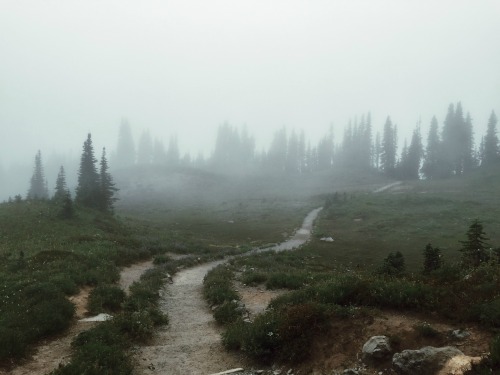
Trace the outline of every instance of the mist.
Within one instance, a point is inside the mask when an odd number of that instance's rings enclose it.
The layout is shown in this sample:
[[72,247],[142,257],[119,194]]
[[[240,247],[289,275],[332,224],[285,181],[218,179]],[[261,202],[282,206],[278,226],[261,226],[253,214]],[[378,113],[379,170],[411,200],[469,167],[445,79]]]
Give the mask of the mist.
[[341,143],[347,125],[370,112],[373,135],[381,131],[388,116],[398,127],[398,142],[401,150],[405,137],[409,142],[415,125],[420,124],[424,141],[432,118],[436,115],[440,128],[444,122],[449,104],[461,102],[465,111],[471,113],[476,147],[484,134],[491,111],[500,112],[500,51],[496,47],[499,30],[500,5],[495,1],[470,2],[445,0],[438,3],[426,1],[413,4],[394,1],[252,1],[154,1],[64,2],[31,0],[22,2],[3,2],[0,6],[0,130],[0,199],[27,191],[35,154],[42,151],[49,188],[53,187],[59,165],[66,165],[69,186],[75,186],[78,161],[86,134],[92,132],[97,157],[106,146],[113,169],[112,153],[116,152],[119,128],[123,118],[130,122],[135,143],[146,130],[167,148],[171,137],[176,135],[181,159],[188,153],[192,161],[201,154],[206,161],[215,151],[218,127],[225,122],[240,129],[245,126],[255,141],[255,153],[268,151],[276,132],[286,126],[287,133],[304,131],[309,142],[314,146],[333,128],[334,143]]

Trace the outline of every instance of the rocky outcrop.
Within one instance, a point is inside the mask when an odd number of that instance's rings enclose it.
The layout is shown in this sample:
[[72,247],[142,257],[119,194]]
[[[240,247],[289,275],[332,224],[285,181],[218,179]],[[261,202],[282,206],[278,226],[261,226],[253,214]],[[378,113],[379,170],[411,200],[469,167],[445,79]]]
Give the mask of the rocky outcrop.
[[417,350],[404,350],[403,352],[394,354],[392,361],[393,367],[398,374],[407,375],[436,374],[442,370],[452,358],[465,355],[458,349],[452,346],[437,348],[428,346]]
[[390,339],[386,336],[373,336],[363,345],[362,352],[362,356],[364,361],[368,362],[381,360],[389,358],[392,350],[390,344]]

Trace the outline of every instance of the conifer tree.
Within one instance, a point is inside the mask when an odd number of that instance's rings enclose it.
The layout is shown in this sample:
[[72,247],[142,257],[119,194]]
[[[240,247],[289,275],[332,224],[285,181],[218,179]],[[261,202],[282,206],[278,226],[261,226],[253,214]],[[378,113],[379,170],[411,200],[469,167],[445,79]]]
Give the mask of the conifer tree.
[[468,240],[460,241],[463,247],[459,250],[462,252],[464,265],[471,265],[475,267],[479,266],[480,264],[489,260],[488,250],[490,246],[487,242],[490,238],[486,238],[482,223],[476,219],[470,226],[466,235]]
[[390,117],[388,117],[384,126],[383,136],[382,143],[381,166],[384,173],[388,176],[393,177],[395,173],[396,162],[397,142],[397,131],[396,126],[393,126]]
[[420,131],[420,127],[418,125],[414,131],[412,137],[410,145],[408,149],[407,161],[406,166],[406,177],[409,179],[419,179],[420,166],[423,154],[423,149]]
[[78,185],[76,189],[76,196],[75,198],[76,202],[88,207],[98,208],[100,199],[100,190],[99,175],[96,166],[97,161],[94,155],[94,151],[92,143],[91,135],[89,132],[87,139],[83,145],[83,151],[81,156],[79,172],[78,173]]
[[27,196],[28,199],[48,199],[49,195],[43,167],[42,162],[41,151],[39,150],[35,156],[35,160],[34,171],[30,183],[30,187]]
[[118,142],[116,152],[116,159],[114,159],[114,164],[115,168],[124,168],[129,167],[134,165],[136,160],[136,153],[133,139],[129,122],[124,119],[121,123],[119,131]]
[[169,142],[169,144],[167,152],[167,161],[168,165],[172,166],[176,166],[179,164],[180,156],[180,155],[177,136],[171,136]]
[[137,165],[148,165],[152,163],[153,157],[153,143],[151,135],[149,130],[145,130],[142,134],[139,141],[137,152]]
[[53,199],[57,202],[62,202],[66,196],[67,194],[67,187],[66,180],[65,171],[63,166],[61,166],[57,177],[55,189],[55,193]]
[[434,116],[431,121],[428,135],[426,148],[424,160],[422,167],[422,173],[426,179],[434,179],[440,177],[441,159],[441,149],[440,151],[441,143],[439,138],[438,129],[438,123],[436,117]]
[[434,248],[430,243],[425,246],[424,253],[423,273],[426,274],[438,269],[442,266],[442,257],[440,249],[436,247]]
[[496,164],[500,161],[500,157],[499,140],[497,134],[497,119],[496,115],[494,111],[492,111],[488,123],[486,134],[482,143],[483,147],[481,158],[481,166],[488,166]]
[[114,194],[119,190],[115,186],[112,177],[108,171],[108,165],[106,157],[106,151],[104,147],[100,163],[100,191],[99,208],[103,211],[112,212],[114,203],[117,199]]

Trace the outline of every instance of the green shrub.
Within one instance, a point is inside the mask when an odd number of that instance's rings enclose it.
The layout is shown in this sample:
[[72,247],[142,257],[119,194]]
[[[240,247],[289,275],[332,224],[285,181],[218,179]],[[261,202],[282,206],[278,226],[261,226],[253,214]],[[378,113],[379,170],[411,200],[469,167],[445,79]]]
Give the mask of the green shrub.
[[100,284],[94,289],[92,291],[89,297],[88,308],[90,313],[95,314],[103,312],[115,312],[120,309],[122,304],[125,299],[125,292],[119,287],[114,285]]
[[216,308],[214,312],[214,317],[216,321],[220,324],[229,324],[234,322],[242,316],[241,311],[238,311],[238,304],[234,301],[226,301],[221,305]]
[[154,257],[153,264],[158,265],[167,263],[171,261],[172,260],[171,257],[168,256],[164,254],[161,254]]
[[236,291],[233,289],[232,284],[233,272],[228,269],[223,265],[219,265],[207,273],[204,279],[203,294],[206,300],[212,305],[221,305],[227,301],[239,300],[240,298]]
[[248,333],[247,332],[251,324],[246,322],[240,319],[238,319],[228,326],[222,334],[222,342],[224,346],[227,350],[239,350],[243,347],[243,342]]
[[298,289],[304,286],[307,281],[307,275],[303,273],[283,272],[277,273],[272,273],[269,277],[266,283],[266,289],[278,289],[282,288],[287,289]]
[[242,274],[241,279],[240,279],[243,284],[251,286],[255,286],[263,283],[267,281],[268,276],[265,273],[253,271],[247,271]]
[[278,334],[281,344],[278,350],[280,359],[288,362],[297,363],[301,362],[306,359],[311,355],[313,338],[327,327],[329,315],[324,306],[314,303],[308,303],[306,304],[301,304],[288,307],[283,313],[284,317],[280,321],[278,327]]

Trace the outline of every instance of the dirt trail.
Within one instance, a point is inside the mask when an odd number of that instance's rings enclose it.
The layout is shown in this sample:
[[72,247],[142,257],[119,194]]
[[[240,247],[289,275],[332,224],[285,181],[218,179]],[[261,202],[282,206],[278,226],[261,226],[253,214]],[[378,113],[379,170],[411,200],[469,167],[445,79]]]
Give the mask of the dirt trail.
[[[76,311],[75,318],[69,329],[61,335],[43,341],[36,347],[33,356],[14,368],[9,370],[0,369],[0,375],[43,375],[48,373],[57,368],[60,364],[64,364],[68,363],[71,357],[71,341],[80,333],[91,328],[97,324],[96,322],[82,322],[78,321],[86,316],[87,312],[86,308],[91,287],[84,287],[78,294],[69,298],[71,302],[75,303]],[[135,264],[122,270],[120,274],[120,286],[126,291],[133,282],[138,280],[143,272],[152,266],[152,261],[148,261]]]
[[[169,315],[169,325],[157,333],[150,345],[139,348],[135,354],[135,358],[137,363],[136,370],[138,374],[203,375],[215,373],[235,368],[248,368],[252,366],[242,355],[225,351],[222,345],[220,336],[222,329],[216,325],[211,312],[203,298],[202,293],[203,278],[209,270],[226,261],[217,261],[179,272],[173,279],[173,284],[167,286],[162,290],[161,309]],[[314,221],[322,208],[318,208],[309,213],[305,219],[302,226],[291,239],[283,243],[264,250],[274,250],[279,251],[293,249],[303,244],[309,239]],[[269,293],[265,293],[255,290],[252,294],[252,299],[256,306],[252,306],[256,312],[263,309],[272,297]]]
[[178,273],[173,279],[173,284],[169,285],[162,290],[161,309],[169,315],[169,325],[155,334],[153,341],[150,345],[141,347],[135,354],[137,365],[136,370],[138,374],[160,374],[179,375],[210,374],[248,365],[242,357],[225,351],[220,341],[221,330],[216,324],[208,307],[202,296],[202,285],[204,276],[210,270],[224,261],[218,261],[191,268]]

